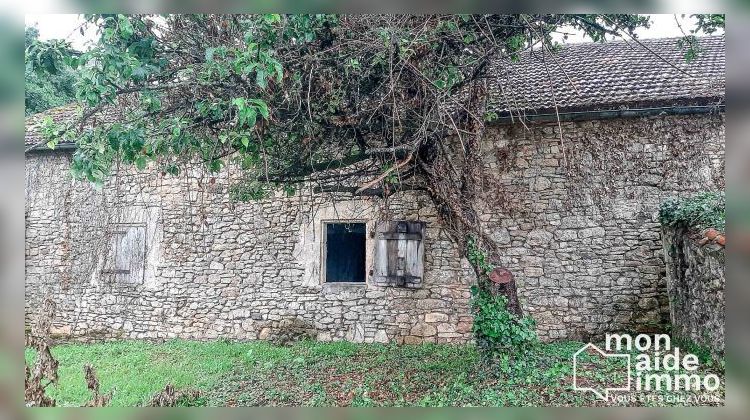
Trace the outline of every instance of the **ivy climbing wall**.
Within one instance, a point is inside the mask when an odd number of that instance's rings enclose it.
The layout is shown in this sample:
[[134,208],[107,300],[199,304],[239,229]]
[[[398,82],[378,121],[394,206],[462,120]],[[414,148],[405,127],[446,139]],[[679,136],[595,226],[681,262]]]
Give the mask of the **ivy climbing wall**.
[[[290,197],[281,192],[260,201],[241,203],[230,199],[230,186],[242,173],[231,167],[213,175],[196,169],[173,177],[151,168],[141,172],[131,168],[116,172],[101,191],[69,178],[69,151],[28,153],[26,165],[26,316],[30,323],[38,306],[48,295],[58,302],[55,334],[83,339],[137,338],[142,339],[192,338],[273,339],[302,335],[321,340],[346,340],[362,342],[464,342],[472,339],[469,286],[476,281],[469,265],[441,227],[430,199],[424,192],[401,192],[388,198],[353,198],[339,194],[312,194],[312,185]],[[556,124],[492,127],[485,138],[485,195],[477,200],[484,226],[503,251],[498,265],[509,270],[518,282],[523,308],[535,317],[542,339],[592,339],[612,331],[646,331],[663,329],[669,317],[658,208],[665,196],[724,188],[724,115],[696,115],[574,122]],[[423,276],[415,287],[400,287],[371,281],[378,224],[397,220],[425,222],[423,238]],[[354,221],[367,223],[366,258],[368,281],[362,284],[321,283],[322,227],[331,221]],[[128,260],[136,255],[143,263]]]

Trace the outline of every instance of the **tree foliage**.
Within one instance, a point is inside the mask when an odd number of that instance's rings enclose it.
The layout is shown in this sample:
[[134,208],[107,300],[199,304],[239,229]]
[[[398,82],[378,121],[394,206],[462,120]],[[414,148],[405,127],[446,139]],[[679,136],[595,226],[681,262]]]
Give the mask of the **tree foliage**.
[[[70,103],[75,101],[75,74],[70,68],[63,68],[59,71],[54,73],[48,72],[43,73],[33,70],[39,66],[29,62],[29,54],[26,58],[25,79],[25,111],[26,115],[30,115],[56,107]],[[32,45],[38,42],[39,31],[34,27],[27,27],[25,30],[25,45],[27,49]],[[55,63],[53,59],[50,64]]]
[[68,68],[77,69],[81,79],[76,95],[89,117],[117,99],[126,101],[127,119],[111,125],[67,131],[79,144],[74,166],[77,174],[95,182],[103,180],[115,159],[142,167],[152,160],[176,173],[184,157],[198,157],[216,171],[232,159],[270,182],[301,182],[322,169],[341,167],[376,156],[380,158],[372,171],[408,152],[417,152],[447,134],[460,132],[470,120],[482,122],[475,105],[485,99],[474,90],[486,80],[488,64],[499,57],[512,57],[533,45],[553,46],[550,35],[559,25],[573,25],[598,40],[610,30],[631,30],[647,21],[634,15],[428,15],[424,16],[258,15],[173,15],[167,16],[87,15],[87,19],[100,36],[97,46],[79,55],[65,45],[34,46],[30,50],[31,62],[54,74]]
[[[248,185],[239,188],[238,197],[261,198],[270,189],[283,185],[290,192],[299,183],[314,183],[316,190],[388,195],[403,189],[424,189],[432,198],[447,229],[460,248],[465,250],[468,236],[475,239],[490,261],[496,261],[499,253],[491,238],[481,230],[474,203],[481,194],[481,156],[479,145],[484,132],[492,64],[501,59],[517,60],[519,54],[532,47],[551,54],[557,47],[551,35],[561,27],[583,32],[594,40],[603,40],[606,34],[631,33],[649,22],[640,15],[565,15],[543,14],[492,15],[264,15],[86,15],[90,28],[98,33],[98,43],[86,52],[74,52],[67,44],[35,44],[29,48],[30,64],[53,73],[72,67],[79,73],[76,96],[83,107],[83,121],[113,105],[124,114],[117,122],[92,125],[76,123],[62,127],[47,124],[45,131],[52,147],[62,138],[74,139],[78,146],[71,164],[76,175],[101,185],[116,161],[143,168],[150,164],[176,176],[184,166],[200,161],[215,172],[230,164],[243,168]],[[508,309],[516,315],[522,314],[516,298],[507,302]],[[475,266],[481,286],[487,274]]]
[[678,41],[678,45],[685,51],[684,56],[687,61],[693,61],[701,51],[696,34],[700,32],[707,34],[712,34],[725,28],[725,14],[693,14],[690,16],[696,20],[695,27],[689,30],[689,33],[685,33],[684,29],[680,26],[684,36]]

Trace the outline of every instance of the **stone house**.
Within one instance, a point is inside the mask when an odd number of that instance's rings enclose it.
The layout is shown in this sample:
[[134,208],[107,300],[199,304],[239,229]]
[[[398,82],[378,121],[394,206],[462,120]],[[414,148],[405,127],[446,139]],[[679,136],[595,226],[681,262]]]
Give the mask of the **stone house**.
[[[75,145],[60,144],[54,151],[39,146],[26,153],[26,315],[28,323],[45,296],[57,300],[56,333],[76,338],[195,339],[271,339],[292,330],[323,340],[349,340],[357,342],[463,342],[471,340],[470,286],[477,281],[471,269],[441,227],[431,200],[422,191],[400,192],[386,199],[333,193],[287,195],[280,192],[263,201],[239,202],[232,199],[231,182],[242,175],[231,168],[213,176],[197,168],[174,177],[155,170],[118,169],[101,191],[70,177],[68,168]],[[701,54],[688,64],[675,39],[643,40],[645,47],[627,42],[568,45],[553,60],[538,53],[525,54],[519,62],[497,62],[491,100],[496,116],[486,136],[486,171],[497,200],[477,204],[483,209],[482,222],[503,249],[502,263],[517,279],[522,306],[536,319],[542,339],[589,339],[614,331],[648,331],[662,329],[669,318],[658,212],[659,203],[669,195],[724,189],[725,141],[725,39],[720,36],[700,38]],[[73,117],[74,107],[62,107],[26,119],[26,145],[40,142],[40,123],[47,115],[58,121]]]

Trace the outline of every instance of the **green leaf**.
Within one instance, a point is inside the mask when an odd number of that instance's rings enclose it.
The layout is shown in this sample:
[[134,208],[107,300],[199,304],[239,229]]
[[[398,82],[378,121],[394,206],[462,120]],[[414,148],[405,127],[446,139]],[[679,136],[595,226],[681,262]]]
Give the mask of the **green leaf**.
[[131,77],[136,80],[141,80],[145,79],[148,75],[148,74],[147,70],[143,67],[141,66],[137,66],[139,67],[134,68],[131,73]]
[[244,98],[235,98],[232,100],[232,104],[241,109],[245,107],[246,102]]
[[270,114],[269,111],[268,106],[265,101],[264,101],[260,99],[252,99],[251,101],[255,106],[258,111],[263,117],[264,119],[268,119]]
[[248,169],[252,168],[255,164],[256,160],[254,155],[246,155],[243,159],[241,165],[242,169]]
[[251,63],[249,64],[243,68],[243,74],[249,74],[257,67],[257,63]]
[[179,167],[173,164],[172,164],[170,165],[169,165],[165,168],[165,172],[171,175],[175,176],[179,175]]
[[221,169],[222,165],[222,161],[218,159],[213,159],[209,164],[209,170],[212,172],[217,172]]
[[280,14],[266,14],[263,16],[265,21],[270,24],[272,24],[280,22],[281,18]]
[[250,127],[254,126],[256,123],[257,117],[257,113],[255,108],[246,108],[245,120],[246,124]]
[[249,138],[245,136],[244,135],[241,139],[241,142],[245,148],[247,148],[249,144]]
[[261,68],[257,68],[256,73],[256,81],[257,85],[263,89],[267,88],[267,83],[266,74],[265,70]]
[[135,165],[138,170],[144,170],[146,166],[146,158],[143,156],[138,156],[135,161]]
[[119,31],[123,39],[129,39],[133,35],[134,31],[132,25],[126,16],[122,15],[118,15],[118,23]]
[[276,74],[276,81],[281,82],[283,78],[283,68],[281,64],[277,61],[273,64]]

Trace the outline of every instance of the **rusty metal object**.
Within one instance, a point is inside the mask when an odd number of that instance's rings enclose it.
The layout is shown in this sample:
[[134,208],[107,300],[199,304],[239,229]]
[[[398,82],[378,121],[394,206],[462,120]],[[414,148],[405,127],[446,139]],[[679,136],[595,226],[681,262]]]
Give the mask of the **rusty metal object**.
[[512,282],[513,276],[511,272],[507,269],[498,267],[489,273],[489,277],[492,282],[498,284],[506,284]]

